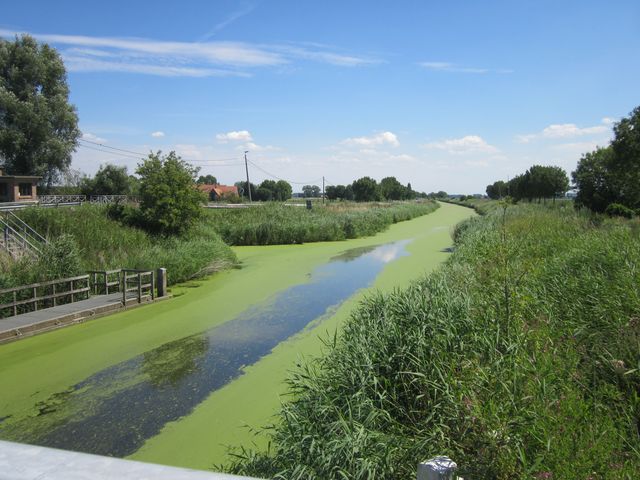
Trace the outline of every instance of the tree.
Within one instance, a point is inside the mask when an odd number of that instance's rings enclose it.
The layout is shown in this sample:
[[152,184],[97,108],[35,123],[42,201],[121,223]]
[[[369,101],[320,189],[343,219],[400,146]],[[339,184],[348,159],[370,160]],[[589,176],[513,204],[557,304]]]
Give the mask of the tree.
[[610,173],[610,180],[614,182],[619,198],[619,203],[634,210],[640,208],[640,106],[634,109],[628,117],[623,118],[614,125],[614,138],[610,144],[614,154],[608,159],[607,168]]
[[197,180],[197,184],[216,185],[218,184],[216,177],[212,175],[209,174],[204,176],[199,176]]
[[87,182],[83,189],[87,195],[128,195],[130,192],[130,181],[126,166],[119,167],[112,164],[107,164],[100,167],[94,178]]
[[486,187],[486,192],[490,199],[499,199],[506,195],[507,195],[507,185],[504,181],[500,180]]
[[380,198],[380,194],[379,187],[376,181],[370,177],[366,176],[353,182],[352,187],[353,192],[355,200],[360,202],[367,201],[378,201]]
[[306,185],[302,187],[302,191],[303,193],[306,198],[319,197],[321,193],[321,192],[320,188],[316,185]]
[[164,157],[159,150],[156,154],[150,154],[148,158],[138,165],[136,172],[140,178],[140,207],[139,211],[141,222],[148,230],[165,235],[180,234],[187,230],[202,213],[201,204],[206,203],[206,196],[195,188],[195,180],[199,169],[185,162],[172,151]]
[[608,167],[613,161],[615,154],[611,147],[600,148],[593,152],[587,153],[580,158],[576,169],[572,174],[572,179],[578,189],[577,196],[575,200],[576,207],[583,206],[595,212],[603,212],[607,209],[608,205],[618,201],[618,196],[614,186],[611,173]]
[[23,35],[12,42],[0,39],[0,156],[3,160],[3,168],[15,175],[41,175],[45,185],[50,187],[69,166],[80,135],[75,107],[68,102],[69,92],[64,65],[58,53],[46,44],[38,44],[31,36]]
[[[240,196],[244,197],[248,199],[247,182],[242,180],[234,183],[238,190]],[[257,199],[257,186],[250,182],[251,196],[252,199]]]
[[290,199],[292,195],[292,188],[290,184],[284,180],[280,180],[276,182],[275,196],[277,200],[281,201],[285,201]]
[[381,196],[388,200],[401,200],[407,197],[406,188],[394,177],[386,177],[381,180],[379,187]]

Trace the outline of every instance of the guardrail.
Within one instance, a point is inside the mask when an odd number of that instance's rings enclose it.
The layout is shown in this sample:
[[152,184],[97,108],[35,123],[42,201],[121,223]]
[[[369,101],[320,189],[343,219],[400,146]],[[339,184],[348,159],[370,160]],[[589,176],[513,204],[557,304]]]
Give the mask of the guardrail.
[[78,276],[0,290],[0,311],[0,319],[42,309],[78,301],[81,295],[83,300],[89,297],[90,288],[89,283],[89,275]]
[[43,205],[75,204],[80,204],[86,201],[86,195],[39,195],[38,198],[39,203]]
[[140,303],[143,301],[152,300],[155,298],[155,280],[153,271],[129,269],[122,269],[122,300],[125,306],[128,300],[134,298]]
[[137,196],[125,195],[90,195],[90,202],[96,204],[107,204],[130,203],[139,203],[139,199]]
[[103,294],[106,295],[120,291],[121,277],[121,270],[103,270],[101,271],[89,271],[91,290],[94,295],[99,295]]

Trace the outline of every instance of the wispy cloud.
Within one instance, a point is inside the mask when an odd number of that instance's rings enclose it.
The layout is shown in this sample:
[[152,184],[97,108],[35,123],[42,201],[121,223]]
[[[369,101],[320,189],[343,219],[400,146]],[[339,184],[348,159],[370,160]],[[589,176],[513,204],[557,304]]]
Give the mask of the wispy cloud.
[[165,137],[165,133],[161,131],[156,131],[151,133],[151,137],[156,138],[160,138]]
[[472,74],[484,74],[491,73],[506,74],[513,73],[513,70],[509,69],[494,69],[464,66],[448,62],[420,62],[419,65],[424,68],[431,71]]
[[[141,38],[99,37],[76,35],[44,34],[30,33],[33,37],[57,46],[62,46],[61,53],[69,71],[80,72],[120,72],[167,76],[209,77],[214,76],[251,76],[251,70],[256,68],[279,67],[305,61],[348,67],[371,65],[381,61],[362,56],[340,53],[325,47],[280,45],[269,45],[222,41],[208,42],[186,42],[157,40]],[[12,36],[22,33],[29,33],[5,29],[0,29],[0,36]]]
[[199,41],[202,42],[208,40],[214,36],[229,25],[242,17],[247,15],[251,13],[257,6],[254,4],[247,3],[237,10],[231,13],[223,20],[215,25],[211,30],[201,37]]
[[541,131],[537,133],[517,135],[516,140],[520,143],[527,143],[539,139],[564,139],[585,136],[601,135],[611,131],[611,126],[614,120],[608,117],[602,118],[601,125],[586,127],[579,127],[575,124],[571,123],[559,124],[552,124],[546,127]]
[[385,145],[396,147],[400,145],[396,134],[388,131],[377,133],[371,136],[355,137],[348,138],[342,141],[341,144],[349,146],[354,146],[371,147]]
[[499,152],[498,148],[486,142],[482,137],[475,135],[469,135],[459,138],[449,139],[425,144],[424,147],[428,149],[441,150],[450,154],[459,155],[477,153],[494,154]]

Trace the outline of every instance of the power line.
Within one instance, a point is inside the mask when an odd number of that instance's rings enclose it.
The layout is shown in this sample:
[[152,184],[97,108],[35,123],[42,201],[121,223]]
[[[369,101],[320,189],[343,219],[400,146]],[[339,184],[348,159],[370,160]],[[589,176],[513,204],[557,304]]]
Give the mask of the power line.
[[[133,158],[141,159],[147,157],[149,153],[143,153],[112,146],[80,138],[80,141],[106,149],[124,153]],[[212,159],[194,159],[182,158],[184,161],[196,163],[219,162],[227,162],[233,160],[237,160],[237,157],[226,157],[228,158]],[[224,164],[214,164],[209,166],[223,166],[240,165],[244,162],[238,161],[237,162]],[[90,148],[88,145],[79,144],[83,147]],[[105,150],[98,150],[107,153]]]
[[312,181],[304,182],[298,182],[284,179],[273,174],[267,171],[250,160],[248,162],[250,163],[256,168],[271,177],[277,180],[280,180],[285,181],[291,184],[301,185],[305,185],[314,184],[319,182],[323,179],[317,179]]

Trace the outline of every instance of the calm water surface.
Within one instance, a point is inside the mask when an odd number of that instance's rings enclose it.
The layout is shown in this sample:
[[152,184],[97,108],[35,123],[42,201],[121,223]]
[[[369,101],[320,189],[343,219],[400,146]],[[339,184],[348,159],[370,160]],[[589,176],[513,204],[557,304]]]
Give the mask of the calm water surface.
[[380,246],[348,250],[312,272],[308,282],[284,290],[262,304],[252,306],[230,321],[204,332],[167,343],[145,353],[96,373],[81,382],[37,405],[37,415],[6,425],[0,424],[0,438],[72,450],[122,457],[134,453],[148,439],[158,434],[165,424],[187,415],[213,392],[241,375],[245,366],[255,363],[281,342],[301,331],[314,321],[320,321],[357,291],[370,285],[387,263],[407,254],[405,248],[409,241],[401,241]]

